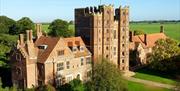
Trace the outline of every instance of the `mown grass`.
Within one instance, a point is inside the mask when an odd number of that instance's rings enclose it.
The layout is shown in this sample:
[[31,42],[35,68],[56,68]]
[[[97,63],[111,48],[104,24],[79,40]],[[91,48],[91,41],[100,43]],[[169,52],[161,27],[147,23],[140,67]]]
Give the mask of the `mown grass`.
[[171,76],[166,73],[157,72],[145,69],[142,69],[135,72],[136,73],[134,77],[137,78],[147,80],[158,82],[162,83],[167,84],[175,85],[176,84],[176,80],[174,80],[172,76]]
[[[160,32],[160,28],[161,24],[159,23],[150,23],[152,24],[146,23],[131,23],[130,26],[130,30],[134,31],[135,30],[141,30],[148,34],[155,33],[159,33]],[[172,38],[180,41],[180,22],[178,23],[167,23],[163,24],[165,30],[165,34],[170,37]]]
[[172,91],[169,89],[163,88],[152,86],[139,83],[128,81],[128,91]]

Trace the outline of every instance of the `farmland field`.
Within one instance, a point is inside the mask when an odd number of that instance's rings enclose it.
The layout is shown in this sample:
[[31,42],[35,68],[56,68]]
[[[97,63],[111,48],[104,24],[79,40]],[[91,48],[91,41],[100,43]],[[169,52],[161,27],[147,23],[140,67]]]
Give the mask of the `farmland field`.
[[[148,34],[155,33],[156,33],[160,32],[160,28],[161,24],[159,23],[151,23],[153,24],[145,23],[133,23],[131,24],[130,25],[130,30],[134,30],[132,31],[137,30],[141,30]],[[163,24],[165,32],[166,35],[172,38],[180,41],[180,22],[178,23],[167,23]]]
[[[150,23],[152,24],[146,23],[131,23],[130,26],[130,30],[134,31],[135,30],[141,30],[148,34],[155,33],[159,33],[160,31],[160,25],[162,24],[158,23]],[[166,23],[162,25],[164,25],[165,33],[166,35],[172,38],[180,41],[180,22],[178,23]],[[48,26],[50,25],[46,24],[43,24],[43,26],[42,26],[44,31],[49,32]],[[74,25],[69,25],[69,28],[74,30]]]

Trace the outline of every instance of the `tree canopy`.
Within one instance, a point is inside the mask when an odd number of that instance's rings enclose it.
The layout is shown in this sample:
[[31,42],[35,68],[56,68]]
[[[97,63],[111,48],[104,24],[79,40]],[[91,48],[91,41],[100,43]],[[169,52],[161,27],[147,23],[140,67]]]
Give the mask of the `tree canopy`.
[[122,77],[119,69],[117,69],[117,67],[113,64],[109,62],[105,59],[102,59],[100,62],[94,65],[93,70],[92,78],[91,83],[90,81],[92,88],[91,86],[91,91],[127,91],[126,83],[125,82]]
[[9,18],[5,16],[0,16],[0,33],[7,33],[11,30],[8,29],[13,26],[16,22],[12,19]]
[[134,30],[134,35],[140,35],[145,34],[143,30]]
[[55,20],[50,24],[49,29],[51,30],[49,34],[49,35],[54,36],[64,37],[68,37],[73,36],[73,32],[68,28],[69,26],[68,22],[60,19],[57,19]]
[[174,72],[172,71],[177,70],[177,66],[176,64],[180,55],[180,47],[177,45],[179,45],[178,42],[169,38],[165,39],[162,39],[158,40],[155,44],[157,45],[153,47],[153,51],[151,57],[150,55],[151,68],[162,71]]

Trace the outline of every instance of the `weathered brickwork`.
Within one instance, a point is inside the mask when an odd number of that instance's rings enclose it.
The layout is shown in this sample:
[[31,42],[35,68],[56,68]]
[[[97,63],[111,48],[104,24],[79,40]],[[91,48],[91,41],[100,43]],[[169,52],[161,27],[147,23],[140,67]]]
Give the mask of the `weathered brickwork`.
[[41,29],[41,25],[37,24],[39,25],[36,25],[37,33],[36,38],[33,39],[32,30],[27,30],[26,39],[28,40],[24,41],[24,37],[23,34],[20,34],[18,42],[16,47],[13,48],[11,52],[11,60],[12,76],[12,80],[13,84],[20,88],[32,88],[32,87],[41,85],[46,84],[52,84],[56,86],[61,85],[67,83],[75,78],[79,78],[83,81],[87,81],[89,79],[91,72],[91,54],[89,50],[86,47],[81,37],[61,38],[55,37],[55,38],[42,35]]
[[124,8],[120,7],[114,10],[113,5],[107,5],[109,6],[103,5],[102,6],[94,7],[81,8],[75,9],[75,32],[76,36],[81,36],[85,43],[87,47],[92,53],[93,62],[96,62],[99,58],[103,58],[102,57],[107,59],[113,63],[116,64],[119,69],[123,71],[128,71],[129,69],[129,7],[125,6]]

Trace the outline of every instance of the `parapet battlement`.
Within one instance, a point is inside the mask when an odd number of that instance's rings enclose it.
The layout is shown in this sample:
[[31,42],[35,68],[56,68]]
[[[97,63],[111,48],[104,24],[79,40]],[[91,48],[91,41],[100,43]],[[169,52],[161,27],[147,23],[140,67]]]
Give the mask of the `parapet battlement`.
[[[108,5],[99,5],[98,7],[94,6],[92,6],[84,8],[79,8],[75,9],[76,13],[75,11],[76,15],[75,13],[76,16],[77,14],[80,15],[102,15],[102,13],[106,10],[108,10],[113,11],[114,14],[114,10],[114,5],[110,5],[112,4]],[[123,7],[119,6],[121,7],[115,9],[115,14],[114,15],[116,16],[120,14],[118,14],[119,12],[119,10],[128,10],[129,8],[129,6],[125,6]]]

